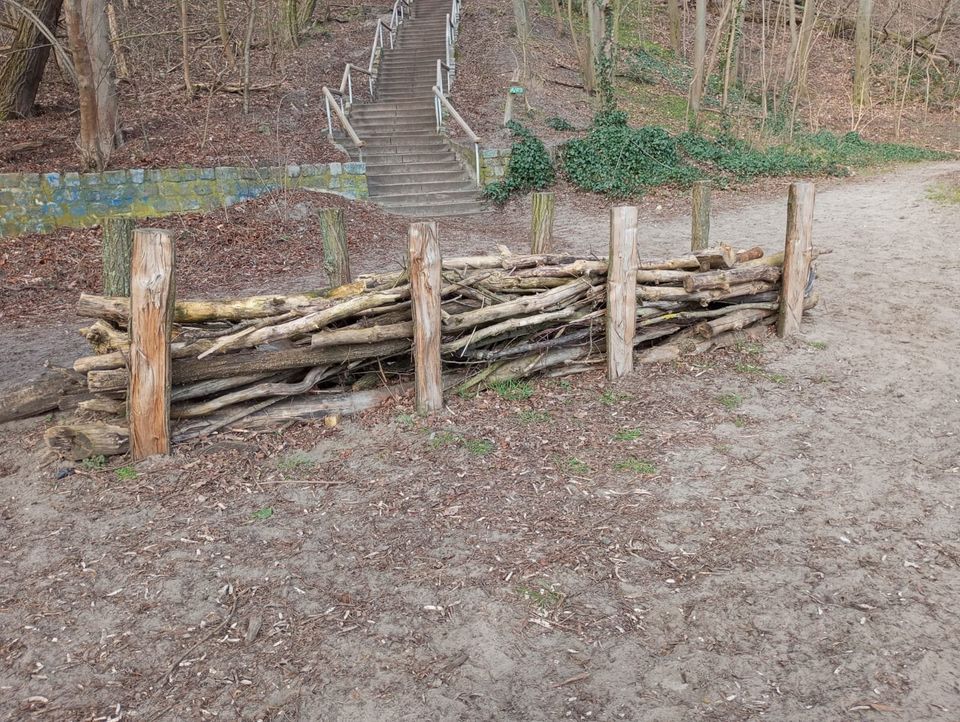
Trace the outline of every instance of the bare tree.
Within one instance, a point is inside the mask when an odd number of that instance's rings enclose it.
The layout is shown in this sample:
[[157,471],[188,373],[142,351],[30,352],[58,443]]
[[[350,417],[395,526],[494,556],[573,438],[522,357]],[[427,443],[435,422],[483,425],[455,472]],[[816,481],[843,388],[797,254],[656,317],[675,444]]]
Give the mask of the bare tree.
[[[31,15],[22,13],[17,24],[15,34],[8,50],[9,55],[0,72],[0,121],[12,116],[27,117],[34,114],[36,97],[52,45],[46,41],[45,34],[53,34],[61,12],[62,0],[36,0]],[[38,22],[46,29],[46,33],[38,26]]]
[[873,0],[859,0],[858,11],[855,30],[854,45],[855,54],[853,88],[853,107],[861,111],[869,99],[870,67],[871,59],[871,21]]
[[688,121],[691,127],[699,126],[699,116],[706,72],[706,34],[707,0],[696,0],[696,15],[694,57],[693,68],[694,72],[693,81],[691,85],[688,106]]
[[76,67],[79,89],[81,127],[79,141],[81,159],[86,166],[100,170],[106,167],[112,152],[118,143],[118,105],[113,68],[113,55],[108,32],[104,0],[65,0],[64,5],[69,40]]

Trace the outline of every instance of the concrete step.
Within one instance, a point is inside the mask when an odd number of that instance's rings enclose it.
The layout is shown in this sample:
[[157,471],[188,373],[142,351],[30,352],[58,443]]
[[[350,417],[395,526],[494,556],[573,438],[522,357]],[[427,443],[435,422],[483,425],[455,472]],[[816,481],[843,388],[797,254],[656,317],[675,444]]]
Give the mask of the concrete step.
[[392,204],[383,204],[383,209],[389,213],[406,217],[430,219],[434,218],[473,215],[486,212],[490,210],[479,202],[458,202],[434,203],[420,203],[396,205]]
[[[434,151],[422,152],[415,150],[401,151],[394,153],[373,153],[366,151],[362,154],[364,162],[374,166],[391,165],[395,166],[418,163],[432,163],[444,161],[450,159],[451,155],[449,151]],[[349,153],[352,159],[359,160],[357,149],[353,148]]]
[[428,172],[438,174],[449,172],[463,173],[463,169],[455,159],[451,158],[449,160],[400,164],[385,163],[381,164],[366,163],[368,176],[383,178],[416,174]]
[[384,179],[398,178],[402,176],[391,176],[377,177],[368,173],[368,186],[370,193],[380,196],[385,196],[409,193],[464,191],[476,192],[476,185],[466,178],[463,172],[446,172],[441,178],[439,173],[412,175],[402,181],[385,181]]
[[411,205],[424,205],[428,203],[455,202],[479,202],[479,190],[473,189],[418,193],[414,192],[408,193],[401,192],[390,194],[377,195],[373,198],[379,203],[392,206]]

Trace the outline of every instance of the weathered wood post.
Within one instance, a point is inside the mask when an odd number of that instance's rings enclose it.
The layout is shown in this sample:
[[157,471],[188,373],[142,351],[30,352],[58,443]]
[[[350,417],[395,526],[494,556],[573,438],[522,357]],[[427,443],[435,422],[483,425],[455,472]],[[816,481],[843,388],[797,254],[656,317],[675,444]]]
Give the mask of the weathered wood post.
[[326,208],[319,211],[323,248],[323,265],[332,286],[336,287],[350,283],[352,279],[350,270],[346,236],[346,231],[342,208]]
[[636,287],[638,260],[636,242],[638,219],[638,208],[631,206],[611,207],[610,239],[607,286],[606,335],[608,380],[614,381],[631,372],[633,368],[633,350],[636,325]]
[[440,347],[441,341],[441,261],[436,223],[432,222],[411,223],[409,234],[408,268],[410,277],[414,332],[413,352],[415,371],[415,400],[418,413],[428,414],[441,410],[443,403]]
[[777,326],[778,337],[786,338],[798,332],[800,328],[804,303],[804,291],[808,278],[812,257],[812,233],[815,199],[815,185],[810,182],[796,182],[789,186],[787,221],[782,280],[781,298]]
[[705,249],[709,247],[711,201],[711,185],[709,181],[697,181],[693,183],[692,194],[691,250],[695,251]]
[[128,406],[128,418],[130,427],[130,447],[134,462],[158,454],[167,454],[170,450],[170,395],[172,375],[170,344],[175,293],[174,264],[174,240],[171,232],[157,229],[138,229],[134,232],[131,281],[130,340]]
[[103,291],[105,296],[115,296],[130,297],[131,260],[133,240],[134,219],[125,217],[104,218],[102,225],[102,261]]
[[555,204],[555,197],[553,192],[536,192],[532,196],[531,254],[543,254],[552,250],[552,240]]

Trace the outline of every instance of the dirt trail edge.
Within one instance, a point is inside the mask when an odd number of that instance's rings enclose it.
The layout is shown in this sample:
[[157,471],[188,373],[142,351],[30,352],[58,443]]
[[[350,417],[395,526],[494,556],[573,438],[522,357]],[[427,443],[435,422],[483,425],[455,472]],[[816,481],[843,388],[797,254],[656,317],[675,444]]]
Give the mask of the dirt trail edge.
[[[0,431],[0,719],[263,720],[848,720],[863,719],[956,720],[960,714],[960,289],[960,208],[928,201],[928,188],[960,163],[910,167],[828,188],[817,197],[814,242],[834,251],[818,263],[823,304],[804,322],[802,337],[645,369],[612,387],[599,374],[539,382],[519,393],[448,399],[449,408],[431,420],[416,419],[404,405],[345,422],[337,429],[303,428],[257,436],[234,433],[136,469],[82,468],[60,479],[51,467],[37,470],[42,423],[14,425]],[[786,211],[782,198],[715,213],[713,238],[775,250],[782,244]],[[605,214],[558,210],[561,248],[604,253]],[[684,247],[689,219],[660,223],[646,214],[640,255],[658,256]],[[3,376],[62,337],[40,339],[1,333]],[[479,229],[460,226],[444,237],[444,252],[479,245]]]

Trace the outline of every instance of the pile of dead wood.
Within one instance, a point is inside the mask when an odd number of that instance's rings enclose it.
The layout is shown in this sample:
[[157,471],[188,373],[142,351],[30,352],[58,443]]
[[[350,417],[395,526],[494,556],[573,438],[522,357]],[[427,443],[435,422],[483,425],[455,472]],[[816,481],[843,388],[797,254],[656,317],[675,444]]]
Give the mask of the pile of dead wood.
[[[174,441],[200,437],[228,427],[260,428],[366,409],[407,390],[413,377],[411,285],[406,271],[358,277],[353,283],[320,292],[211,301],[177,301],[171,341],[173,385],[170,399]],[[562,375],[592,368],[604,358],[607,260],[566,255],[511,255],[502,248],[499,255],[442,259],[441,354],[446,384],[468,390],[537,374]],[[764,256],[761,248],[739,251],[723,246],[668,260],[640,260],[637,275],[636,362],[667,360],[734,343],[743,329],[759,329],[775,320],[778,310],[783,254]],[[75,360],[72,370],[52,372],[0,401],[0,421],[44,413],[57,408],[77,408],[82,423],[51,428],[46,435],[48,446],[69,459],[125,452],[127,444],[125,418],[128,381],[130,299],[82,295],[77,313],[94,321],[82,331],[95,353]],[[810,282],[805,306],[817,303]]]

